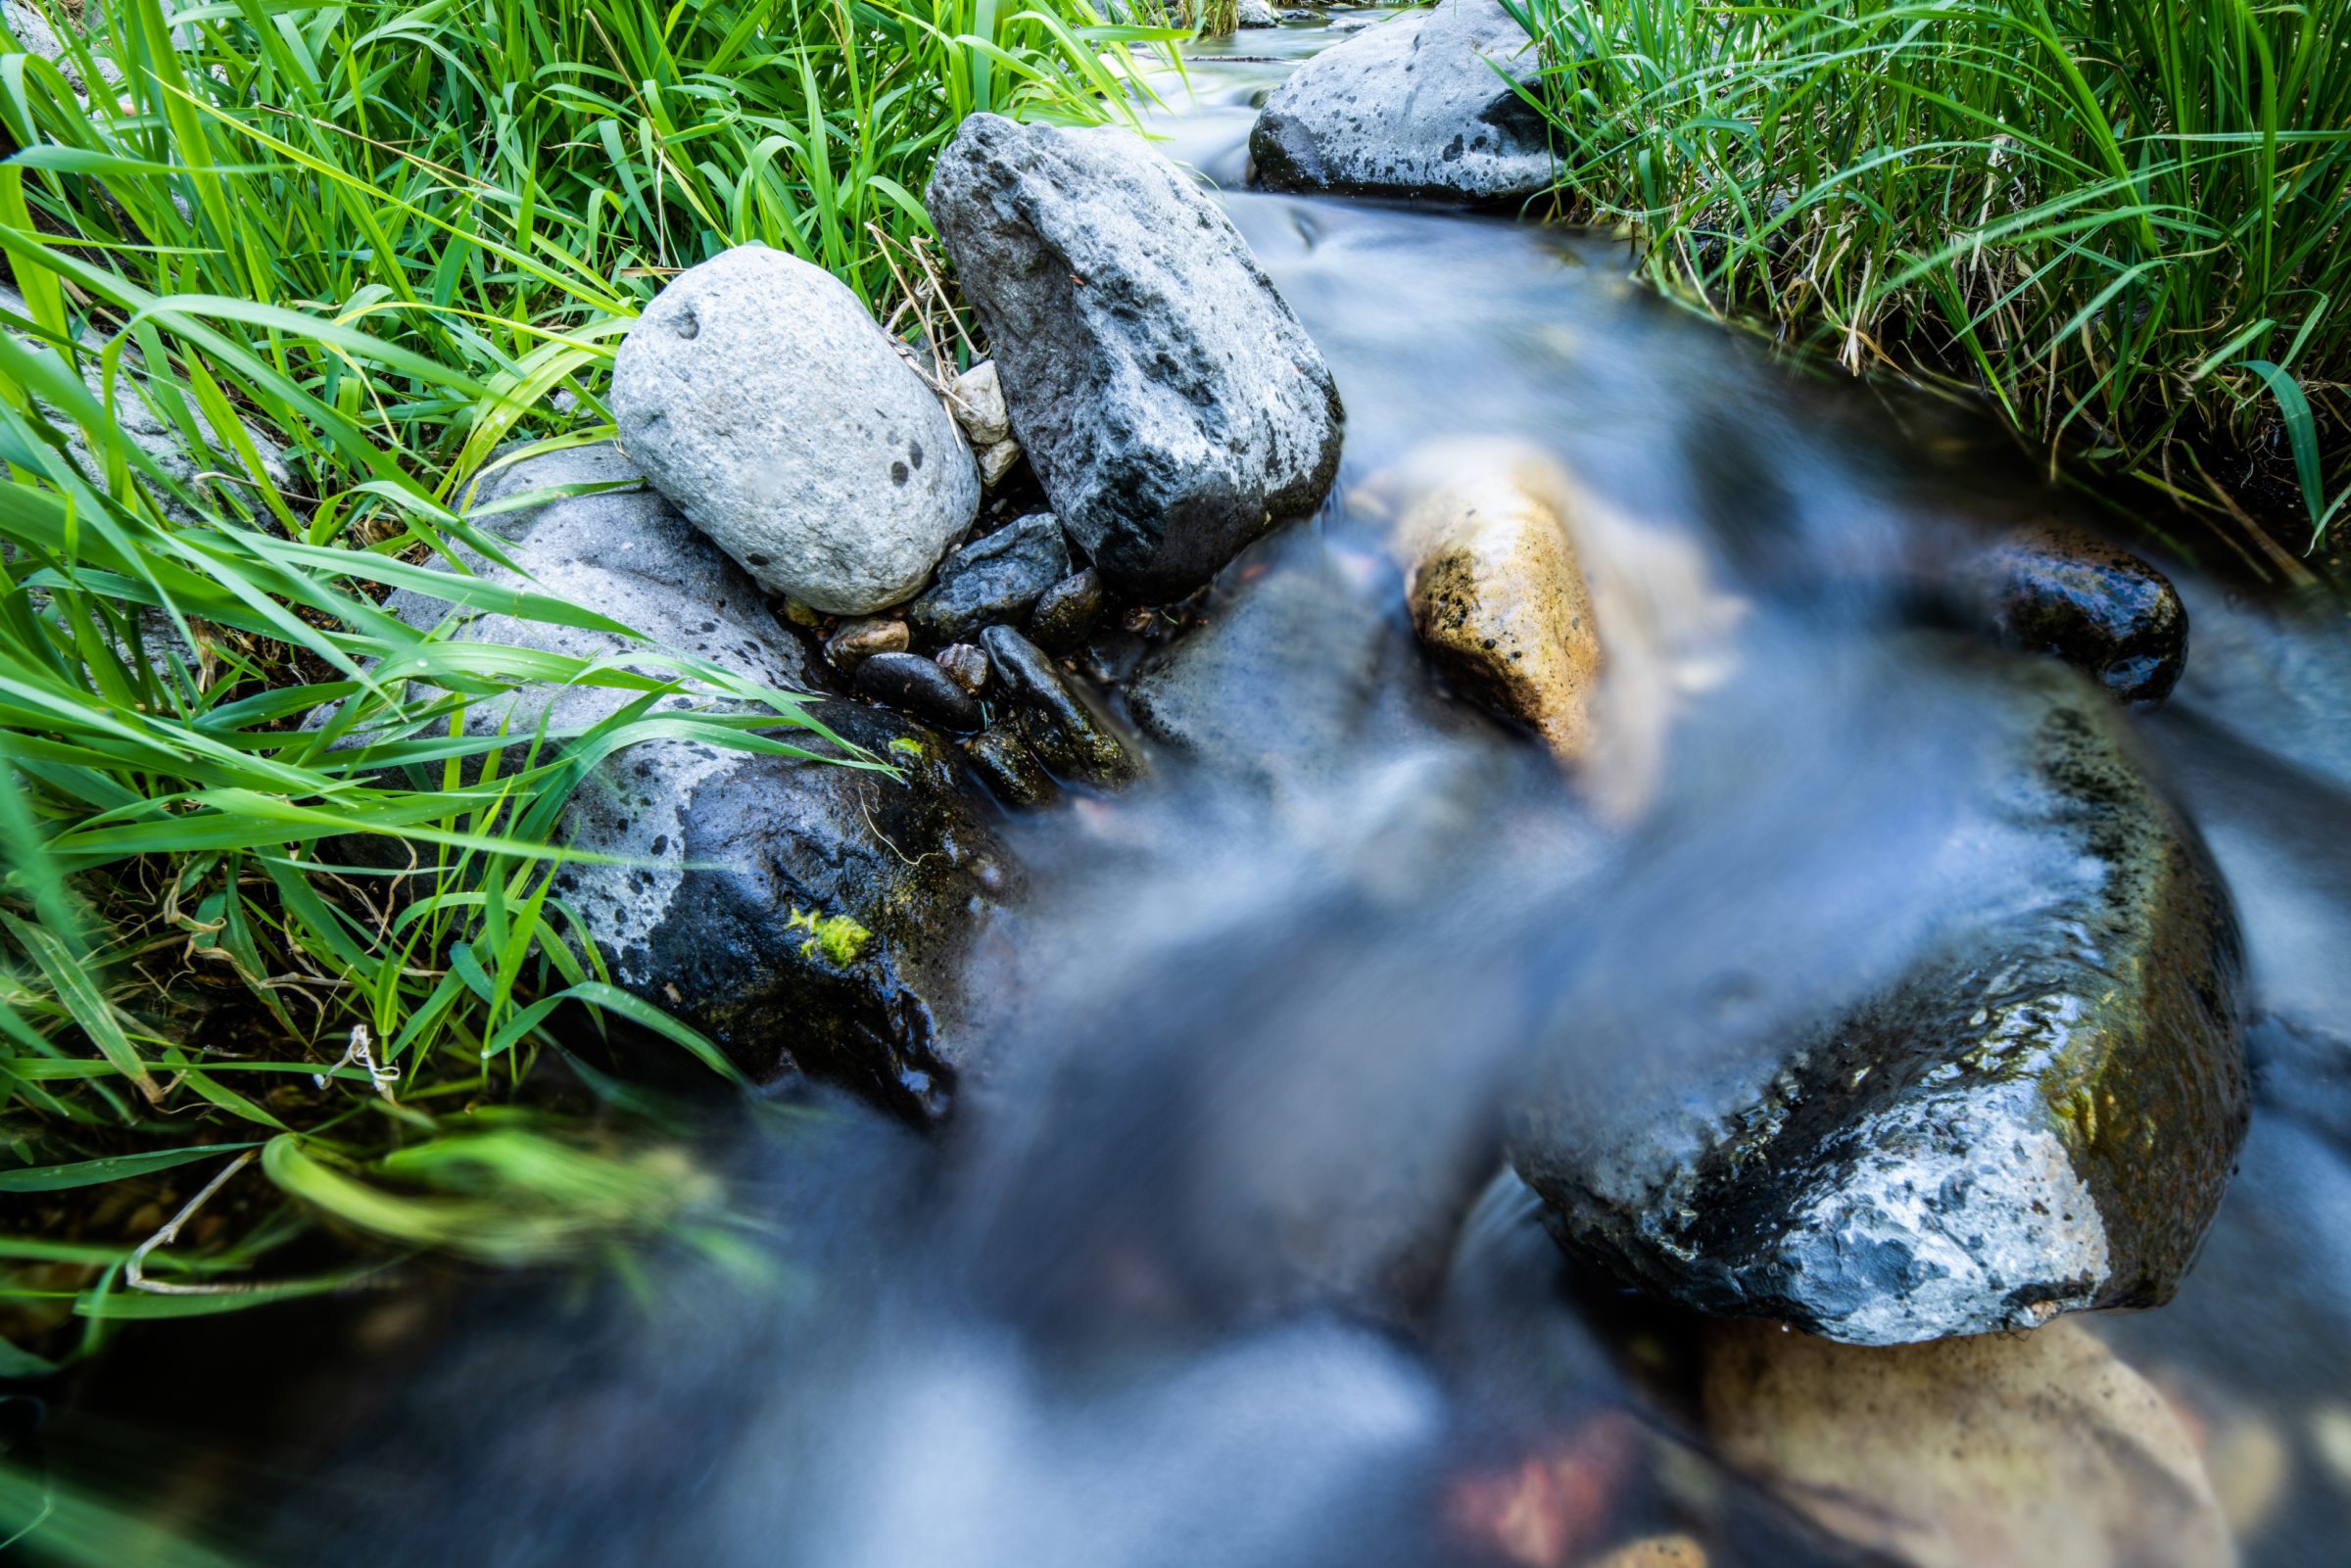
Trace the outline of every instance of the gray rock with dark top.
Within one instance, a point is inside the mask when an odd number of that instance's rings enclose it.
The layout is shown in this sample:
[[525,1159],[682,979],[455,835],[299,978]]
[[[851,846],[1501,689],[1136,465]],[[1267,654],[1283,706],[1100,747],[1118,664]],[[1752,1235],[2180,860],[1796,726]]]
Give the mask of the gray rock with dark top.
[[927,203],[991,346],[1015,432],[1061,522],[1114,589],[1147,603],[1180,598],[1207,582],[1240,548],[1280,521],[1313,512],[1336,475],[1343,415],[1334,382],[1319,353],[1220,208],[1185,174],[1139,137],[1121,128],[1025,124],[984,113],[970,117],[937,161]]
[[1881,1345],[2033,1326],[2063,1310],[2160,1305],[2173,1295],[2218,1207],[2248,1122],[2239,936],[2232,908],[2195,831],[2147,781],[2128,723],[2099,689],[2061,664],[2001,660],[2001,715],[1982,737],[1990,782],[1949,825],[1952,881],[1924,954],[1900,977],[1787,1037],[1688,1059],[1668,1039],[1598,1044],[1632,1022],[1585,1018],[1515,1104],[1512,1158],[1569,1253],[1709,1313],[1772,1317],[1847,1342]]
[[648,477],[764,588],[831,613],[863,614],[900,602],[919,590],[950,544],[972,525],[982,497],[978,470],[955,418],[896,351],[854,294],[820,267],[763,246],[743,246],[690,268],[665,287],[633,325],[615,356],[610,402],[621,441]]
[[[626,987],[702,1029],[755,1079],[776,1079],[800,1070],[847,1082],[908,1115],[932,1115],[945,1106],[962,1047],[961,959],[983,917],[1014,876],[949,741],[918,724],[851,702],[818,701],[810,713],[841,738],[899,774],[664,738],[617,752],[580,785],[563,815],[562,841],[623,863],[566,865],[557,884]],[[552,594],[638,629],[660,644],[774,689],[823,691],[829,677],[750,580],[657,492],[642,488],[568,499],[482,518],[535,582],[464,550],[465,565],[491,583]],[[504,702],[478,702],[466,718],[468,733],[530,736],[543,715],[554,733],[583,731],[642,694],[604,687],[529,687]],[[467,618],[456,637],[593,658],[623,654],[630,669],[674,674],[642,645],[608,634],[484,613]],[[642,477],[611,445],[541,456],[491,476],[476,504],[560,485],[624,482]],[[413,626],[435,626],[452,614],[447,600],[404,589],[386,606]],[[740,707],[702,689],[663,698],[660,708]],[[804,730],[780,727],[774,735],[822,754],[842,755]]]
[[1043,512],[1024,516],[951,552],[940,565],[936,584],[907,609],[907,619],[915,633],[931,645],[966,640],[989,624],[1019,624],[1046,592],[1070,573],[1070,561],[1063,530],[1054,514]]
[[1546,119],[1515,88],[1534,84],[1541,62],[1525,31],[1498,0],[1446,0],[1370,27],[1306,62],[1272,92],[1252,131],[1249,147],[1259,181],[1271,188],[1416,196],[1482,202],[1520,200],[1548,190],[1556,174]]

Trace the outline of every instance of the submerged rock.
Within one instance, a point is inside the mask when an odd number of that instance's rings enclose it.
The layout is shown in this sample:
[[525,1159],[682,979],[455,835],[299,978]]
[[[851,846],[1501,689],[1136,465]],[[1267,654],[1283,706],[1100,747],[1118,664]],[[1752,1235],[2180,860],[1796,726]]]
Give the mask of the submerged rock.
[[1407,598],[1415,629],[1437,662],[1463,690],[1488,708],[1531,725],[1562,761],[1583,756],[1592,739],[1593,706],[1602,656],[1590,593],[1564,521],[1544,497],[1513,482],[1508,470],[1466,472],[1459,482],[1424,491],[1398,525],[1393,543],[1407,572]]
[[982,113],[969,118],[937,161],[927,203],[991,344],[1016,434],[1062,523],[1113,588],[1149,603],[1181,597],[1207,582],[1232,555],[1278,521],[1312,512],[1336,476],[1343,412],[1325,361],[1224,214],[1194,182],[1139,137],[1121,128],[1022,124]]
[[1299,68],[1271,95],[1250,136],[1250,151],[1260,182],[1277,190],[1319,190],[1496,201],[1523,199],[1549,189],[1555,174],[1547,120],[1512,85],[1534,87],[1541,61],[1526,32],[1498,0],[1441,0],[1440,4],[1395,18],[1317,55]]
[[991,626],[982,639],[997,682],[1017,708],[1020,733],[1046,767],[1064,779],[1115,789],[1142,776],[1142,760],[1123,741],[1114,725],[1067,683],[1048,656],[1008,626]]
[[1018,624],[1049,590],[1069,574],[1070,562],[1062,528],[1053,513],[1034,513],[1016,520],[955,550],[941,563],[936,585],[908,608],[907,617],[915,632],[931,643],[949,643],[970,637],[988,624]]
[[1842,1341],[1890,1344],[2034,1325],[2062,1310],[2164,1303],[2191,1262],[2228,1181],[2248,1118],[2236,920],[2197,834],[2146,780],[2126,721],[2096,689],[2060,665],[2008,661],[1961,679],[1998,683],[1982,747],[1993,781],[1943,830],[1952,880],[1931,940],[1905,975],[1813,1025],[1716,1058],[1627,1067],[1595,1084],[1590,1051],[1560,1050],[1515,1110],[1511,1156],[1568,1250],[1627,1279],[1714,1314],[1777,1317]]
[[1728,1461],[1751,1472],[1823,1529],[1909,1568],[2230,1568],[2236,1560],[2227,1523],[2193,1435],[2166,1397],[2075,1321],[2017,1336],[1982,1336],[1918,1346],[1852,1348],[1760,1324],[1720,1325],[1711,1333],[1705,1358],[1704,1401],[1710,1434]]
[[2163,573],[2135,555],[2078,529],[2045,523],[2009,536],[1977,562],[1968,575],[2006,643],[2023,651],[2052,655],[2085,672],[2124,702],[2159,702],[2169,695],[2185,664],[2189,619],[2177,592]]
[[1040,808],[1057,802],[1062,794],[1056,782],[1028,746],[1015,726],[1005,725],[988,729],[963,743],[974,770],[1004,805],[1022,808]]
[[972,526],[982,497],[979,476],[955,419],[893,347],[855,295],[823,268],[755,244],[740,247],[689,269],[664,288],[631,328],[615,358],[610,402],[622,442],[651,482],[764,588],[831,613],[863,614],[897,603],[919,590],[951,542]]
[[[623,985],[704,1030],[752,1077],[772,1080],[795,1069],[846,1082],[910,1115],[943,1109],[961,1050],[961,957],[1008,872],[948,742],[920,726],[854,703],[823,701],[810,714],[883,769],[744,752],[678,738],[647,741],[617,753],[580,785],[562,819],[564,842],[624,863],[565,866],[557,891],[579,914]],[[809,690],[823,685],[816,664],[749,580],[656,492],[645,488],[579,497],[485,519],[543,592],[554,594],[770,689]],[[529,735],[543,714],[552,730],[584,730],[640,694],[610,688],[529,688],[505,702],[475,704],[467,732]],[[641,476],[607,445],[544,456],[497,473],[481,487],[480,503],[563,484],[626,482]],[[592,658],[630,653],[639,646],[602,633],[482,614],[466,620],[457,637]],[[439,624],[451,607],[431,594],[403,590],[387,606],[415,627]],[[466,564],[490,582],[526,586],[512,574],[467,551]],[[843,755],[805,731],[778,728],[778,736],[822,754]],[[728,706],[710,691],[665,697],[660,707]],[[631,667],[669,676],[648,654]]]

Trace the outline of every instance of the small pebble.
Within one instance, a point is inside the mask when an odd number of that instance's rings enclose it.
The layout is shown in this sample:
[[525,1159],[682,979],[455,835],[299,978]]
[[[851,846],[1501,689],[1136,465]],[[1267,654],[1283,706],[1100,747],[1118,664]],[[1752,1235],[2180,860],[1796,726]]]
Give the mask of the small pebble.
[[956,731],[979,730],[984,718],[979,703],[933,660],[908,652],[889,651],[871,654],[859,665],[854,683],[860,694]]
[[893,619],[864,619],[849,622],[841,626],[825,644],[827,654],[832,663],[845,675],[854,676],[862,663],[875,654],[905,651],[910,645],[910,630],[904,622]]
[[1088,567],[1055,584],[1037,602],[1030,617],[1030,641],[1053,653],[1067,653],[1081,645],[1100,619],[1107,599],[1102,582],[1094,568]]
[[966,692],[977,696],[985,685],[989,669],[988,657],[980,647],[969,643],[955,643],[941,649],[934,659]]

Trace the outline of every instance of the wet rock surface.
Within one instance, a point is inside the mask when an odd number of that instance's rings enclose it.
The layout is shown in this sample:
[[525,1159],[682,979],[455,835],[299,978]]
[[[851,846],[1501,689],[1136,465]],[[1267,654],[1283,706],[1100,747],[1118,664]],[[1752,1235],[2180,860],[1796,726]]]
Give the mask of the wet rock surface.
[[743,246],[689,269],[665,287],[631,329],[615,358],[610,402],[621,441],[651,482],[765,589],[832,613],[863,614],[894,604],[919,590],[949,545],[972,525],[982,497],[978,470],[953,416],[895,351],[852,291],[818,266],[762,246]]
[[911,645],[910,631],[903,621],[892,619],[865,619],[843,623],[825,641],[825,651],[830,661],[845,676],[854,677],[860,665],[869,657],[882,653],[906,651]]
[[1028,630],[1029,638],[1047,652],[1069,653],[1082,644],[1101,619],[1107,606],[1107,597],[1098,573],[1088,567],[1061,581],[1040,597],[1031,615]]
[[2177,592],[2161,572],[2130,552],[2074,527],[2051,523],[2020,531],[1995,546],[1969,573],[1972,588],[1984,600],[2004,642],[2020,650],[2054,656],[2085,672],[2124,702],[2159,702],[2169,695],[2185,666],[2189,619]]
[[1045,653],[1010,627],[994,626],[982,636],[1000,696],[1016,708],[1019,733],[1050,772],[1066,780],[1113,789],[1135,782],[1144,772],[1142,757],[1125,741],[1110,719],[1071,685]]
[[1321,356],[1219,206],[1143,139],[1122,129],[1023,125],[984,113],[968,119],[938,161],[926,201],[991,344],[1015,432],[1063,525],[1113,588],[1150,603],[1189,594],[1276,521],[1313,511],[1336,476],[1342,415],[1336,388]]
[[964,748],[973,770],[1004,805],[1031,810],[1055,804],[1062,797],[1058,784],[1032,752],[1015,725],[992,727],[965,742]]
[[1019,624],[1048,590],[1069,575],[1071,562],[1061,525],[1051,513],[1034,513],[1020,518],[951,552],[940,565],[935,585],[907,608],[906,619],[928,645],[965,641],[988,624]]
[[2197,835],[2148,782],[2124,722],[2101,692],[2060,666],[2019,664],[1997,674],[2014,689],[1991,746],[1991,786],[1948,828],[1959,879],[1927,956],[1892,986],[1768,1050],[1686,1081],[1604,1094],[1558,1076],[1538,1083],[1516,1108],[1512,1157],[1568,1250],[1627,1279],[1714,1314],[1776,1316],[1838,1340],[1879,1345],[2034,1325],[2062,1310],[2166,1302],[2191,1261],[2227,1183],[2248,1116],[2236,920]]
[[1250,135],[1250,152],[1259,181],[1271,189],[1418,196],[1493,203],[1529,197],[1550,188],[1555,169],[1545,119],[1511,84],[1533,85],[1541,63],[1525,31],[1498,0],[1442,0],[1441,4],[1377,24],[1309,60],[1273,92]]
[[982,709],[969,691],[945,669],[932,659],[910,652],[886,652],[873,655],[862,663],[856,676],[856,690],[863,695],[955,732],[979,730],[983,721]]
[[[1013,875],[948,741],[919,725],[852,702],[820,701],[810,714],[855,750],[841,753],[804,730],[778,729],[778,736],[823,755],[858,757],[898,770],[742,752],[690,740],[654,739],[617,753],[580,786],[564,816],[563,841],[625,863],[566,866],[557,884],[627,987],[704,1030],[754,1079],[801,1071],[845,1082],[908,1115],[934,1115],[947,1104],[959,1049],[961,960],[976,929]],[[568,499],[486,519],[537,585],[772,689],[820,691],[827,684],[814,657],[770,609],[758,587],[650,487]],[[552,729],[585,729],[633,699],[637,692],[570,686],[527,690],[509,704],[479,703],[468,715],[469,733],[530,733],[543,713]],[[477,503],[564,484],[623,482],[641,477],[616,449],[606,445],[537,458],[494,474]],[[591,658],[630,651],[611,635],[483,614],[469,619],[457,636]],[[387,607],[420,628],[443,621],[447,602],[405,590]],[[493,582],[522,582],[470,552],[466,564]],[[712,704],[706,692],[662,699],[663,709]],[[673,673],[648,658],[647,673]]]

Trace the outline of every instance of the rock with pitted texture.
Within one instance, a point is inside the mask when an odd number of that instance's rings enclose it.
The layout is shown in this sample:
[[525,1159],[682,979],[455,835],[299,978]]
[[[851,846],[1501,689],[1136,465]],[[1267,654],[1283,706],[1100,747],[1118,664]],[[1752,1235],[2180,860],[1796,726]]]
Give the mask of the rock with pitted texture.
[[896,604],[919,590],[951,543],[972,526],[981,499],[980,476],[960,429],[946,407],[899,355],[854,294],[821,267],[764,246],[743,246],[690,268],[665,287],[632,327],[615,357],[610,402],[622,444],[649,480],[765,589],[833,614],[863,614]]
[[1516,482],[1509,469],[1471,468],[1417,494],[1397,525],[1391,544],[1407,575],[1408,603],[1415,629],[1434,659],[1461,689],[1488,708],[1530,725],[1562,761],[1580,759],[1590,744],[1602,652],[1588,588],[1564,520],[1545,496]]
[[1269,98],[1249,139],[1258,181],[1277,190],[1323,190],[1489,202],[1518,200],[1547,191],[1556,176],[1546,119],[1517,89],[1535,84],[1541,61],[1526,32],[1498,0],[1442,0],[1438,5],[1395,17],[1317,55],[1292,73]]
[[1907,972],[1818,1021],[1707,1059],[1626,1057],[1594,1072],[1592,1050],[1559,1049],[1514,1107],[1513,1164],[1545,1201],[1553,1230],[1573,1255],[1708,1313],[1775,1317],[1842,1341],[1881,1345],[2033,1326],[2063,1310],[2164,1303],[2193,1259],[2226,1187],[2248,1121],[2240,943],[2234,913],[2195,831],[2148,781],[2127,722],[2101,690],[2059,663],[2005,658],[1950,672],[1960,690],[1985,682],[1998,697],[1977,703],[1984,783],[1960,793],[1940,838],[1953,849],[1933,875],[1948,879],[1934,927]]
[[1280,521],[1313,512],[1336,476],[1343,415],[1334,382],[1320,355],[1223,212],[1192,180],[1138,136],[1120,128],[1024,124],[984,113],[970,117],[938,159],[927,203],[991,345],[1014,430],[1061,522],[1112,587],[1145,603],[1178,599],[1204,584],[1242,547]]
[[[945,1108],[965,1039],[961,962],[983,920],[1015,876],[950,743],[925,727],[853,702],[826,700],[809,712],[842,741],[896,772],[745,752],[683,738],[650,739],[615,753],[579,785],[562,818],[562,841],[616,863],[565,865],[557,886],[626,987],[702,1030],[754,1079],[775,1080],[798,1071],[845,1082],[906,1115],[931,1116]],[[656,647],[696,656],[771,690],[821,690],[822,668],[746,576],[656,492],[640,485],[484,517],[531,581],[463,549],[464,564],[491,584],[552,594],[646,633]],[[612,687],[527,687],[507,700],[477,702],[466,716],[467,733],[532,736],[543,717],[555,739],[590,728],[642,694]],[[456,637],[595,659],[623,655],[629,667],[667,678],[676,672],[648,647],[609,634],[491,613],[465,615]],[[641,478],[616,449],[606,445],[541,456],[493,474],[477,503],[564,485],[624,483]],[[404,589],[386,607],[415,627],[449,619],[451,604],[427,593]],[[662,709],[742,705],[698,685],[659,702]],[[800,729],[775,733],[821,755],[847,755]]]

